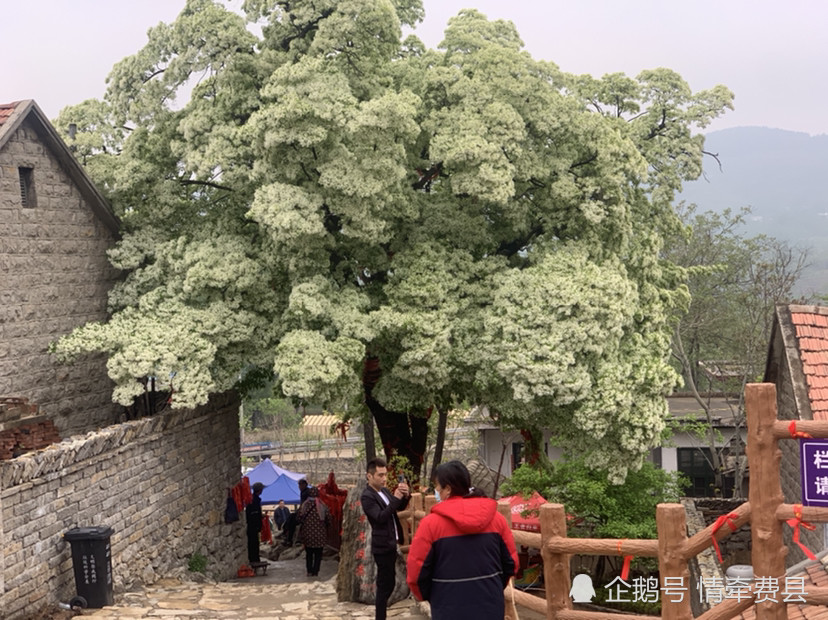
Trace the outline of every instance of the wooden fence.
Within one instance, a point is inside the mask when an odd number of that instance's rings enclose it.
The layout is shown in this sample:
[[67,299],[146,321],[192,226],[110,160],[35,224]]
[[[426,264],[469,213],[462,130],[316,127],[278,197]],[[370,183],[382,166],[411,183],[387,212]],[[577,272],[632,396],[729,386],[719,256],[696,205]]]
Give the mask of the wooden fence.
[[[789,422],[777,420],[775,384],[747,384],[745,393],[748,435],[747,454],[750,475],[749,499],[727,516],[693,536],[687,538],[684,506],[680,504],[659,504],[656,513],[658,539],[607,539],[567,538],[564,505],[548,503],[540,507],[540,534],[513,529],[515,544],[540,549],[543,565],[545,599],[508,587],[507,595],[523,606],[546,615],[548,620],[597,620],[608,617],[607,613],[573,610],[570,595],[570,559],[573,554],[658,557],[660,580],[661,618],[665,620],[691,620],[689,561],[706,548],[723,539],[747,522],[751,524],[751,555],[755,581],[765,577],[784,582],[786,548],[783,542],[783,525],[786,520],[798,518],[807,523],[828,523],[828,508],[810,507],[784,503],[779,470],[781,455],[778,445],[779,439],[795,439],[804,434],[814,438],[828,438],[828,421],[797,421],[794,429]],[[756,594],[747,588],[738,597],[726,599],[699,616],[698,620],[729,620],[755,605],[756,620],[787,620],[787,605],[782,599],[756,601]],[[402,551],[407,552],[410,535],[436,502],[434,497],[414,494],[409,509],[399,515],[410,524]],[[828,587],[812,587],[798,594],[807,604],[828,605]],[[613,620],[652,620],[653,616],[618,613],[610,615]],[[511,522],[510,508],[507,502],[501,502],[498,509]]]

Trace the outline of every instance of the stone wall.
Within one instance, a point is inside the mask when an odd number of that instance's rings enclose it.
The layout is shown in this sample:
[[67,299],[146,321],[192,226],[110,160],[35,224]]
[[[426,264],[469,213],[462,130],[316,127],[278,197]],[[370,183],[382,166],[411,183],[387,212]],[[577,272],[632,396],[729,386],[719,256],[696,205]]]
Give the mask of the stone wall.
[[194,410],[165,412],[156,416],[119,424],[82,436],[74,436],[49,448],[0,463],[0,536],[4,541],[0,567],[1,606],[7,620],[20,620],[58,601],[68,601],[75,593],[71,549],[61,536],[72,527],[110,526],[115,595],[185,568],[191,555],[197,551],[208,558],[207,574],[216,579],[230,578],[247,558],[243,520],[226,526],[223,517],[228,488],[239,480],[238,400],[232,395],[214,397],[207,406]]
[[[27,119],[9,139],[0,153],[0,273],[4,274],[0,280],[0,396],[26,397],[54,422],[63,437],[112,424],[119,409],[111,401],[112,385],[106,375],[104,357],[92,356],[73,366],[65,366],[56,362],[47,350],[49,343],[85,322],[106,319],[107,294],[119,274],[107,261],[106,250],[114,244],[114,235],[97,217],[54,155],[40,140],[31,119]],[[32,168],[37,206],[25,209],[21,203],[19,167]]]
[[[339,486],[351,486],[365,480],[365,470],[366,460],[363,452],[354,456],[344,454],[340,456],[323,455],[321,451],[313,450],[308,450],[304,452],[282,455],[275,453],[268,457],[276,464],[292,471],[306,474],[309,483],[314,485],[326,482],[331,470],[335,473],[336,481]],[[444,452],[443,462],[457,459],[469,463],[467,452],[448,448]],[[384,454],[379,455],[384,458]]]
[[[721,568],[725,570],[735,564],[751,564],[751,548],[752,544],[751,526],[749,522],[740,527],[736,532],[730,533],[728,537],[718,543],[723,557]],[[708,498],[694,498],[693,501],[696,509],[704,521],[702,529],[714,523],[720,516],[728,514],[738,508],[746,500],[740,499]]]
[[[699,583],[724,583],[724,571],[719,563],[712,546],[705,549],[689,561],[690,578],[689,591],[691,605],[693,616],[697,617],[710,609],[710,605],[705,598],[699,587]],[[708,525],[701,511],[696,508],[696,500],[688,498],[681,501],[686,513],[687,536],[689,538],[704,530]]]
[[312,456],[305,456],[287,461],[280,461],[277,456],[272,456],[271,460],[275,463],[292,471],[305,474],[309,483],[315,485],[326,482],[331,471],[335,473],[336,482],[340,486],[354,485],[365,478],[365,462],[364,457],[353,457],[349,456],[316,458]]

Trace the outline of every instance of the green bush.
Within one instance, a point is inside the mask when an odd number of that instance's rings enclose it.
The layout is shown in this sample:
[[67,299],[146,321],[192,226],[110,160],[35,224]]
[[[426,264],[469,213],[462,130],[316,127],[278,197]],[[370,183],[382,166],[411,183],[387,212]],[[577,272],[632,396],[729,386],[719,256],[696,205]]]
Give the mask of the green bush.
[[208,561],[206,556],[202,555],[199,551],[195,551],[190,557],[188,561],[188,570],[191,572],[205,573]]
[[657,538],[655,515],[657,503],[677,502],[687,481],[679,474],[665,471],[646,461],[639,471],[630,471],[624,483],[620,485],[610,484],[606,471],[591,469],[582,461],[573,460],[554,463],[549,468],[543,467],[536,469],[523,465],[515,471],[511,479],[502,485],[501,492],[505,495],[520,493],[527,495],[536,489],[547,501],[564,504],[568,514],[575,518],[568,534],[575,537],[620,538]]

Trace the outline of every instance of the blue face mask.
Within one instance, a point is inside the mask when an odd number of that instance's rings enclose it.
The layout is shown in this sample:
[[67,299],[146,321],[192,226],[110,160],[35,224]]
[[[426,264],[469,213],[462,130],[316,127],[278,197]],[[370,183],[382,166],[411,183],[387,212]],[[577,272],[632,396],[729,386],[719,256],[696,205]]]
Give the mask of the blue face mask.
[[436,500],[438,503],[441,502],[441,498],[439,492],[435,489],[434,493]]

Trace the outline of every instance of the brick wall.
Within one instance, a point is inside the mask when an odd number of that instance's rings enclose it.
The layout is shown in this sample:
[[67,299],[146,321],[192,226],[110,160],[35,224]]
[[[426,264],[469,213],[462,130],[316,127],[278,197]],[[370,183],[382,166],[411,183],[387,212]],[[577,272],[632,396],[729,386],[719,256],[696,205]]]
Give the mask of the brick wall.
[[[63,436],[86,431],[112,424],[119,409],[111,401],[112,383],[106,378],[104,357],[94,355],[71,367],[58,364],[47,351],[49,343],[88,321],[106,319],[106,295],[119,274],[108,264],[105,252],[114,242],[114,235],[100,221],[50,150],[42,144],[30,120],[26,120],[11,137],[0,152],[0,274],[0,390],[1,395],[26,397],[40,405],[43,413],[54,422]],[[18,171],[20,166],[32,168],[36,193],[36,207],[22,207]]]
[[38,405],[30,404],[26,398],[6,398],[0,397],[0,460],[10,459],[25,452],[44,448],[61,440],[59,433],[53,422],[40,415]]
[[207,572],[215,579],[229,579],[247,557],[243,521],[224,525],[223,514],[228,488],[239,480],[238,400],[233,396],[214,397],[209,405],[193,411],[171,411],[70,438],[39,452],[0,462],[0,531],[4,543],[0,566],[0,605],[7,620],[21,620],[60,600],[67,601],[75,592],[70,545],[61,538],[70,528],[103,525],[113,527],[111,540],[115,594],[151,582],[187,565],[188,559],[196,550],[208,558]]

